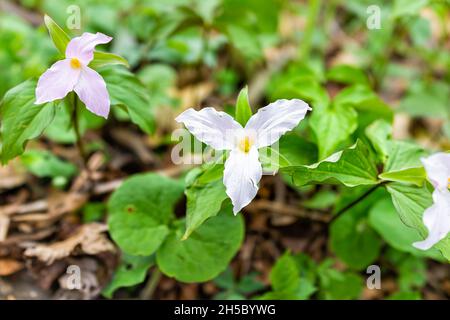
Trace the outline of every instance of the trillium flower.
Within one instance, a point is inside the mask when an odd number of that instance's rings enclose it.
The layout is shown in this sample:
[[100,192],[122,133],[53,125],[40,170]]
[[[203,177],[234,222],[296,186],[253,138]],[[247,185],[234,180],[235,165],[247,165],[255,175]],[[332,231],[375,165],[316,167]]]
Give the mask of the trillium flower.
[[419,249],[426,250],[430,248],[441,240],[446,237],[450,230],[450,154],[444,153],[437,153],[429,157],[421,159],[427,173],[428,178],[434,187],[435,189],[433,193],[433,205],[426,210],[423,215],[423,222],[428,230],[428,235],[426,239],[422,241],[412,244]]
[[223,182],[226,188],[226,192],[232,202],[234,215],[238,213],[242,208],[249,204],[256,195],[258,190],[258,184],[262,175],[262,166],[259,160],[258,149],[272,145],[285,133],[295,128],[311,108],[304,101],[296,99],[289,100],[281,99],[262,108],[248,120],[244,128],[229,115],[223,112],[219,112],[210,107],[197,111],[191,108],[179,115],[175,120],[184,124],[189,131],[200,141],[217,150],[231,150],[225,164]]
[[52,65],[39,79],[36,90],[36,104],[40,104],[64,98],[69,92],[74,91],[90,111],[97,115],[107,118],[110,107],[110,101],[105,82],[101,76],[94,70],[87,66],[93,59],[95,46],[99,44],[105,44],[111,41],[112,38],[101,33],[83,33],[81,36],[73,38],[67,45],[65,53],[65,59],[59,61]]

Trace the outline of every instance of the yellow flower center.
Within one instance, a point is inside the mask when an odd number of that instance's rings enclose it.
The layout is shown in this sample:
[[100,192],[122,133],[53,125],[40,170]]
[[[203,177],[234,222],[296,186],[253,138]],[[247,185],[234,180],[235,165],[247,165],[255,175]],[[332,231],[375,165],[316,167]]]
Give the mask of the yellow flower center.
[[448,179],[448,187],[450,190],[450,176]]
[[243,152],[248,153],[250,151],[252,144],[253,146],[253,141],[247,136],[245,136],[241,141],[240,139],[239,146],[238,144],[240,150],[241,149]]
[[70,62],[70,64],[73,69],[77,69],[81,68],[81,62],[76,58],[72,58]]

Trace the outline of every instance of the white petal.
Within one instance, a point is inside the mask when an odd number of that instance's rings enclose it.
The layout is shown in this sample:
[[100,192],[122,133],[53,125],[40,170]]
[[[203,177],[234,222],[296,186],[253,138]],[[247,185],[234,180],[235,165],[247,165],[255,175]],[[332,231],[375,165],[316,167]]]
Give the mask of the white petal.
[[423,215],[423,221],[428,230],[428,237],[423,241],[413,243],[414,246],[419,249],[426,250],[430,248],[441,240],[446,237],[450,230],[450,192],[447,190],[442,190],[436,189],[433,193],[433,198],[434,204],[425,211]]
[[247,154],[237,149],[231,151],[225,165],[223,181],[226,188],[226,192],[232,201],[234,214],[236,214],[244,207],[249,204],[256,195],[258,190],[258,184],[262,175],[262,169],[261,164],[258,159],[258,150],[253,146]]
[[450,154],[441,152],[442,153],[437,153],[430,156],[421,160],[423,164],[427,173],[429,180],[431,181],[435,188],[444,189],[446,190],[448,187],[450,176]]
[[58,61],[54,64],[39,78],[36,89],[36,104],[39,104],[63,98],[72,90],[79,79],[80,73],[80,69],[75,69],[70,66],[70,59],[66,59]]
[[235,144],[235,137],[237,133],[243,131],[242,126],[238,123],[229,115],[224,112],[218,112],[213,108],[210,107],[197,111],[191,108],[180,114],[175,120],[180,123],[183,123],[190,132],[200,141],[212,147],[217,150],[229,150],[233,148]]
[[81,35],[81,36],[73,38],[68,44],[66,48],[66,58],[76,58],[80,60],[84,65],[88,65],[93,59],[94,51],[96,45],[109,43],[112,39],[112,38],[103,34],[98,32],[94,34],[86,32]]
[[282,99],[274,102],[258,110],[258,112],[250,118],[245,127],[245,130],[257,135],[256,144],[257,148],[269,146],[276,142],[283,134],[295,128],[298,124],[305,116],[307,112],[312,109],[304,101],[297,99],[288,100]]
[[106,84],[102,77],[94,70],[88,67],[84,66],[82,69],[79,81],[75,86],[74,90],[77,94],[82,102],[86,105],[87,109],[95,114],[105,118],[108,116],[110,108],[110,101],[108,92],[106,86]]

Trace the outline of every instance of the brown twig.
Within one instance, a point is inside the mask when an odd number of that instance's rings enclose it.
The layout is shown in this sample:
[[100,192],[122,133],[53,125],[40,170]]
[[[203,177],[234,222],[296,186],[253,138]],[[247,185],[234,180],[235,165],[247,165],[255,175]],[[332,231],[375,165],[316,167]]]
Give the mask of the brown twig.
[[282,203],[270,201],[265,199],[261,199],[252,202],[244,209],[247,211],[253,213],[264,211],[275,212],[273,213],[308,219],[311,220],[323,223],[327,223],[331,220],[331,216],[322,212],[314,211],[307,210],[303,208],[286,205]]

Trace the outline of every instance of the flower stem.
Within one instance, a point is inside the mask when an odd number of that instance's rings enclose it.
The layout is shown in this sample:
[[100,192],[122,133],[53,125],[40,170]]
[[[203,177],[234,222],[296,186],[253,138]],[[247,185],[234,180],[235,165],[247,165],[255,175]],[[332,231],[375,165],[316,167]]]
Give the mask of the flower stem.
[[79,124],[78,113],[78,100],[77,96],[73,93],[73,111],[72,115],[73,127],[75,132],[76,138],[76,144],[80,155],[83,161],[83,163],[85,166],[87,162],[87,158],[84,147],[81,137]]
[[368,190],[360,196],[338,211],[331,219],[329,223],[331,223],[333,222],[345,212],[350,209],[363,200],[375,191],[378,187],[382,185],[384,183],[379,183]]
[[143,300],[149,300],[151,299],[156,288],[161,278],[161,271],[156,267],[155,267],[150,277],[142,291],[139,297]]
[[307,60],[309,58],[312,45],[312,40],[313,36],[320,13],[322,2],[322,0],[308,0],[308,9],[306,25],[304,34],[301,46],[300,46],[298,55],[300,60],[301,59]]

